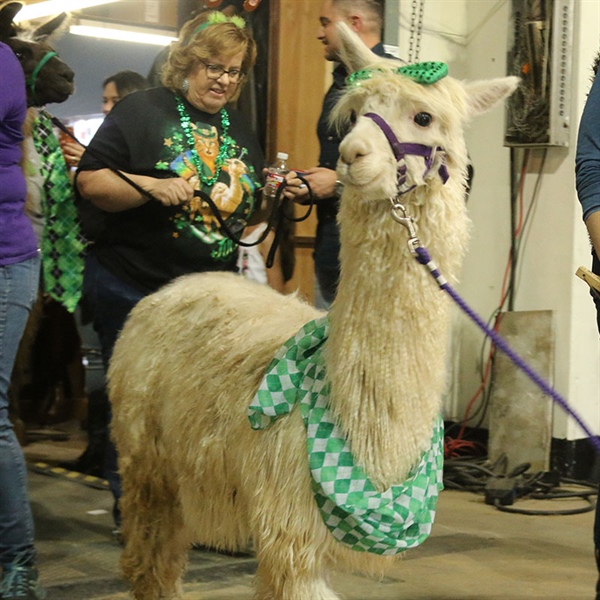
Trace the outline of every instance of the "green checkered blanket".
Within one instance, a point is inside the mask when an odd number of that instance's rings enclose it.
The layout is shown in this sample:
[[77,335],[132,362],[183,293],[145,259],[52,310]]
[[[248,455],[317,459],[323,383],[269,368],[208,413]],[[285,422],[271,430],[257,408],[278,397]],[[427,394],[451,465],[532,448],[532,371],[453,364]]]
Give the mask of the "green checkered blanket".
[[438,495],[442,488],[443,450],[443,423],[441,417],[436,418],[430,447],[411,471],[405,481],[378,493],[363,469],[355,464],[348,441],[328,408],[329,387],[322,352],[329,330],[328,316],[308,323],[278,350],[248,410],[248,416],[253,429],[264,429],[280,417],[290,413],[296,403],[300,403],[300,411],[307,430],[308,457],[314,495],[323,520],[335,538],[358,551],[367,551],[382,555],[391,555],[419,545],[429,536],[433,522]]

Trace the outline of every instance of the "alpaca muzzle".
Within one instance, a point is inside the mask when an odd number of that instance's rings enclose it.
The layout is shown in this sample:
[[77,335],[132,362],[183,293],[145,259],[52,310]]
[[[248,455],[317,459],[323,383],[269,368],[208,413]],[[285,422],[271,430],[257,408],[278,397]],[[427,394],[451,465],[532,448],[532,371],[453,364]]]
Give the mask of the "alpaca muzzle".
[[[74,92],[74,73],[58,56],[53,50],[49,50],[44,55],[32,72],[26,79],[26,84],[28,92],[35,104],[43,104],[47,102],[63,102]],[[44,69],[50,63],[54,71],[54,87],[46,90],[45,94],[47,97],[44,102],[38,102],[38,84],[48,75]]]
[[[428,175],[437,167],[437,171],[444,185],[448,179],[449,174],[445,164],[445,151],[440,147],[433,147],[422,144],[409,142],[401,143],[387,122],[380,116],[375,113],[368,112],[362,115],[372,120],[381,130],[388,142],[396,159],[397,165],[397,184],[398,196],[405,194],[417,187],[416,184],[410,184],[408,181],[408,175],[405,157],[408,155],[420,156],[424,159],[425,167],[422,177],[424,179]],[[440,157],[437,161],[435,157]]]

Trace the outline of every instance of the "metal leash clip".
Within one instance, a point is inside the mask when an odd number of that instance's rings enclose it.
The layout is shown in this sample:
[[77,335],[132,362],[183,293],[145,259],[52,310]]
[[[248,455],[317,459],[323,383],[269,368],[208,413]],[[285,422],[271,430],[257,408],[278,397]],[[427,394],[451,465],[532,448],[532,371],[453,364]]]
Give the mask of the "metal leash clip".
[[392,205],[391,213],[394,220],[402,225],[407,229],[409,237],[408,242],[408,246],[411,253],[415,256],[417,248],[421,247],[420,239],[418,239],[415,222],[413,217],[407,214],[405,206],[397,202],[397,198],[389,198]]

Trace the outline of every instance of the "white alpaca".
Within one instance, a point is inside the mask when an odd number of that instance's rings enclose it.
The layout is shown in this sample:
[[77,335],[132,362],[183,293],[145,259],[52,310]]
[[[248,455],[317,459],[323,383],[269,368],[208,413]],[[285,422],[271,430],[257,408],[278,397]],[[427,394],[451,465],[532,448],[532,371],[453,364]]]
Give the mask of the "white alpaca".
[[[333,600],[339,597],[326,584],[327,573],[334,567],[379,574],[389,558],[354,550],[334,539],[323,522],[313,494],[307,459],[307,432],[298,408],[262,431],[253,431],[246,412],[277,349],[307,322],[324,315],[308,305],[232,274],[201,274],[181,278],[139,303],[132,313],[116,346],[109,374],[113,414],[113,435],[118,447],[124,490],[122,505],[126,545],[121,563],[137,600],[181,599],[180,580],[190,542],[230,549],[242,548],[251,538],[257,555],[256,599],[265,600]],[[339,104],[338,117],[358,116],[356,125],[343,142],[338,172],[345,185],[340,211],[342,273],[338,293],[330,314],[330,335],[323,348],[331,387],[330,408],[340,428],[347,436],[355,459],[379,490],[403,481],[430,444],[444,386],[448,303],[427,272],[409,253],[407,231],[392,218],[390,198],[397,196],[397,165],[385,136],[365,112],[376,112],[389,123],[401,141],[442,148],[425,178],[423,158],[407,156],[407,187],[417,186],[399,198],[415,220],[420,238],[451,281],[457,276],[469,233],[464,190],[467,156],[461,129],[467,118],[490,108],[513,91],[518,81],[514,77],[466,85],[447,76],[432,85],[418,84],[372,53],[342,24],[340,34],[348,70],[382,67],[348,91]],[[444,186],[439,171],[444,157],[450,178]]]

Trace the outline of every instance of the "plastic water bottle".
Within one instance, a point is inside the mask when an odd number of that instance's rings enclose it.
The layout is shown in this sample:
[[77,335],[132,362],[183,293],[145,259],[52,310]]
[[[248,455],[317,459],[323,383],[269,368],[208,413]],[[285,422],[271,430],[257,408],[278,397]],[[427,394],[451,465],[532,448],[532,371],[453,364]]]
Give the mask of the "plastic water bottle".
[[288,154],[283,152],[278,152],[276,161],[269,169],[266,176],[266,180],[264,192],[265,196],[270,199],[275,199],[277,191],[289,170],[286,163],[288,159]]

